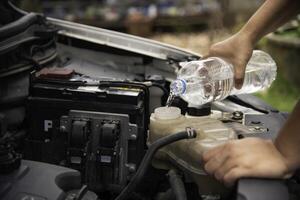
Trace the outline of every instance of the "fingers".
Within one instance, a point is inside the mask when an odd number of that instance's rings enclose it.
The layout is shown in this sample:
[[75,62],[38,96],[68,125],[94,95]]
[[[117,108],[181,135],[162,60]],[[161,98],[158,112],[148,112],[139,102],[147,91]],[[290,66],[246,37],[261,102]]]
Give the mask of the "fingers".
[[244,177],[255,177],[278,178],[282,178],[287,177],[291,174],[291,170],[288,165],[285,159],[281,154],[276,148],[273,142],[266,140],[255,138],[246,138],[246,139],[231,141],[223,145],[211,150],[207,152],[203,155],[203,160],[205,163],[204,167],[208,174],[213,175],[218,180],[222,182],[228,186],[232,186],[237,179]]
[[233,176],[231,171],[234,169],[240,169],[238,168],[245,166],[243,165],[238,165],[245,162],[243,161],[242,163],[243,157],[240,156],[239,145],[234,142],[230,142],[215,148],[203,154],[203,161],[206,163],[204,167],[205,171],[209,174],[214,176],[215,178],[221,182],[223,182],[227,185],[232,185],[234,181],[238,178],[239,178],[239,174],[235,174],[236,172],[233,173]]
[[215,158],[212,158],[207,164],[206,162],[205,168],[206,172],[211,175],[214,175],[215,178],[221,182],[223,182],[226,186],[230,187],[235,183],[237,179],[248,176],[250,177],[253,176],[253,172],[251,172],[251,169],[244,166],[238,164],[239,162],[236,158],[233,159],[229,156],[227,156],[222,159],[224,160],[219,160]]
[[232,169],[236,167],[238,167],[238,165],[234,160],[230,159],[230,155],[227,160],[226,159],[226,163],[225,161],[222,166],[221,166],[215,171],[214,175],[216,179],[222,182],[223,182],[223,180],[226,174]]
[[208,161],[205,165],[204,168],[207,173],[211,175],[213,175],[217,170],[218,169],[221,167],[225,160],[226,160],[227,156],[217,156],[219,155],[216,156]]
[[213,174],[219,169],[221,168],[223,164],[226,160],[228,156],[228,155],[227,151],[224,151],[225,146],[220,146],[222,147],[218,147],[212,150],[207,152],[204,157],[203,160],[207,162],[206,163],[204,167],[207,173],[212,175]]
[[235,68],[234,66],[235,80],[235,88],[237,89],[241,89],[243,85],[244,80],[244,76],[245,72],[243,68],[244,67],[237,66]]
[[246,65],[248,60],[247,59],[247,58],[242,57],[245,56],[241,53],[242,56],[238,56],[237,57],[236,52],[231,53],[226,51],[224,51],[224,47],[222,47],[223,45],[219,43],[218,43],[210,47],[209,53],[205,55],[200,59],[205,59],[209,57],[219,57],[223,59],[227,62],[232,64],[234,68],[234,72],[235,86],[236,89],[241,89],[243,85],[245,70]]
[[219,146],[214,148],[204,153],[202,159],[203,157],[204,162],[206,162],[212,158],[217,154],[221,152],[223,150],[224,146],[225,145],[221,145]]
[[251,177],[251,175],[252,175],[250,171],[244,168],[243,168],[235,167],[237,168],[233,168],[227,173],[226,174],[223,179],[223,183],[228,187],[229,187],[233,186],[235,182],[239,179],[243,177]]
[[211,55],[209,54],[205,54],[207,55],[203,55],[201,58],[201,59],[205,59],[209,57],[211,57]]

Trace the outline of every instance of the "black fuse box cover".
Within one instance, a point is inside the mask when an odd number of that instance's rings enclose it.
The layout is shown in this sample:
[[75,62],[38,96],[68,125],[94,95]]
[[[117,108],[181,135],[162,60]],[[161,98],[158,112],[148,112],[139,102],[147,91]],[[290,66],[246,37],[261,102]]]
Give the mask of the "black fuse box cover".
[[61,116],[68,115],[70,110],[76,110],[91,111],[111,113],[128,114],[130,123],[137,125],[137,140],[129,142],[128,151],[128,161],[134,163],[138,166],[144,154],[146,146],[145,136],[148,128],[149,112],[148,104],[149,100],[149,92],[147,86],[138,83],[122,82],[100,82],[100,86],[91,86],[76,82],[65,80],[50,80],[35,78],[31,80],[30,95],[27,102],[27,107],[29,127],[29,136],[26,142],[25,158],[55,164],[61,164],[66,156],[66,147],[65,143],[67,136],[60,133],[59,126]]

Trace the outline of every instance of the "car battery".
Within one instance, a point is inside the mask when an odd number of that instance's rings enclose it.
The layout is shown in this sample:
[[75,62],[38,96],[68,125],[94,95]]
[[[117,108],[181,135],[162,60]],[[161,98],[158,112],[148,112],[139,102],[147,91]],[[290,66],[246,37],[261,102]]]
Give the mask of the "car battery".
[[[32,73],[30,87],[30,94],[27,101],[28,136],[25,143],[25,158],[33,160],[66,166],[79,170],[85,174],[86,180],[94,190],[102,190],[105,185],[126,185],[127,179],[133,175],[144,155],[146,148],[146,134],[148,129],[149,117],[149,92],[147,86],[140,83],[130,82],[117,82],[93,80],[81,75],[76,74],[75,72],[61,69],[54,69],[51,73],[48,69],[47,73],[36,72]],[[93,170],[96,174],[91,174]]]

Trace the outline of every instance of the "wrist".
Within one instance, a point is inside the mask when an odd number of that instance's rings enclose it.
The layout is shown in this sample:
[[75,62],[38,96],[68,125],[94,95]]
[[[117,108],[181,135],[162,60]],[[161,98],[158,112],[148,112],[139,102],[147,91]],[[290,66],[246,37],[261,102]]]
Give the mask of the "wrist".
[[293,147],[286,142],[285,142],[281,139],[280,138],[276,138],[274,142],[274,145],[275,147],[282,156],[286,165],[288,169],[289,173],[291,173],[298,169],[300,166],[299,154],[293,152]]
[[256,34],[250,30],[249,31],[247,27],[242,28],[237,34],[239,38],[240,37],[244,42],[246,42],[253,47],[255,46],[255,45],[258,41]]

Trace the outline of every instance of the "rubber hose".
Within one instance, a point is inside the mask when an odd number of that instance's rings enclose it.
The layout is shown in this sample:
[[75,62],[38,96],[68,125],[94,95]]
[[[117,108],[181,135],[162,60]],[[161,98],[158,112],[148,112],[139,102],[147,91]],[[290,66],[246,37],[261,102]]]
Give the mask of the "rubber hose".
[[29,13],[29,14],[22,17],[16,21],[15,21],[0,28],[0,38],[7,37],[11,37],[11,36],[23,31],[35,22],[37,21],[38,17],[41,17],[37,14],[33,13]]
[[176,200],[187,200],[187,198],[185,189],[184,184],[181,178],[175,171],[171,169],[168,173],[168,176],[169,182],[171,186],[173,192],[176,198]]
[[117,197],[115,200],[124,200],[128,198],[131,192],[133,192],[138,184],[140,183],[145,174],[153,157],[157,151],[159,149],[167,145],[180,140],[184,139],[188,139],[195,138],[196,136],[196,131],[192,129],[188,128],[187,131],[178,132],[178,133],[167,136],[159,139],[150,145],[148,150],[141,163],[140,166],[130,182],[129,183],[122,191]]

